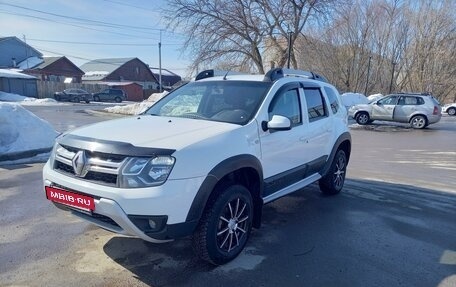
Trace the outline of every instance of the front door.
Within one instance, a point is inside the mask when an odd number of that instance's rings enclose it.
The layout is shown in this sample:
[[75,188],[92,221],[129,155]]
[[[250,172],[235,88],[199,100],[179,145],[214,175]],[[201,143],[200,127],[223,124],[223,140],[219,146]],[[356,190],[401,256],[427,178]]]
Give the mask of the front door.
[[383,98],[372,104],[372,119],[379,120],[392,120],[393,118],[394,112],[398,98],[398,96],[388,96],[384,98]]

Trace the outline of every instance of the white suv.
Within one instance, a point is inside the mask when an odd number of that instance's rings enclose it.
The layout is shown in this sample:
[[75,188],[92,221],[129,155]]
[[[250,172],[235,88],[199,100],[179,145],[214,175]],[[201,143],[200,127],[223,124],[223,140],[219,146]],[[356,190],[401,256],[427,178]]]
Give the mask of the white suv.
[[117,233],[139,237],[150,242],[162,242],[193,234],[193,247],[200,257],[214,264],[222,264],[236,257],[246,245],[252,226],[259,229],[263,205],[317,181],[323,194],[336,194],[342,190],[351,150],[351,138],[347,124],[347,112],[336,89],[319,76],[309,72],[281,69],[270,70],[266,75],[226,75],[218,78],[213,70],[201,72],[195,80],[171,92],[142,115],[103,122],[74,130],[57,138],[52,154],[43,171],[44,185],[47,198],[57,206],[101,227]]

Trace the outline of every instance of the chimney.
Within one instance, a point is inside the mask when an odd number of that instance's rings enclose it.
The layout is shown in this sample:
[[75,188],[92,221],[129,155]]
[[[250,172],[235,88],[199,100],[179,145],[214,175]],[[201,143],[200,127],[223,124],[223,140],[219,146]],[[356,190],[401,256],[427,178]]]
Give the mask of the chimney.
[[15,68],[16,68],[17,64],[16,63],[16,58],[13,57],[12,60],[12,67]]

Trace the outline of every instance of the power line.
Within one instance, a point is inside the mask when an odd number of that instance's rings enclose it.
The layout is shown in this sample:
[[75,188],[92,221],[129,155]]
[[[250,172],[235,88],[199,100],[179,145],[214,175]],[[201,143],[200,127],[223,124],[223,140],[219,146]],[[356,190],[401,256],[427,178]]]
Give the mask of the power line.
[[147,27],[143,27],[127,25],[106,22],[88,19],[84,18],[76,17],[65,15],[48,12],[21,6],[19,5],[4,3],[0,3],[0,5],[3,5],[22,9],[26,10],[40,13],[57,17],[61,18],[70,19],[76,20],[82,22],[88,22],[93,24],[104,25],[104,26],[108,25],[108,27],[122,28],[122,27],[131,29],[150,30],[158,31],[163,29]]
[[[28,38],[29,41],[43,42],[58,43],[72,44],[85,45],[92,45],[113,46],[155,46],[158,44],[154,43],[152,44],[136,43],[111,43],[91,42],[84,42],[70,41],[52,40],[36,39],[32,38]],[[166,46],[175,45],[181,45],[183,44],[175,43],[171,43],[167,44],[161,44]]]
[[143,7],[138,6],[128,3],[124,3],[124,2],[108,0],[105,0],[103,1],[108,2],[120,5],[136,8],[141,10],[145,10],[155,12],[157,11],[155,10]]
[[3,10],[0,10],[0,13],[12,15],[16,16],[20,16],[32,18],[50,22],[55,23],[62,24],[75,27],[91,30],[101,32],[109,33],[124,36],[135,38],[139,38],[139,37],[147,39],[155,40],[159,40],[158,39],[147,37],[128,34],[118,32],[103,30],[93,28],[74,24],[69,23],[50,19],[29,15],[27,14],[15,13]]

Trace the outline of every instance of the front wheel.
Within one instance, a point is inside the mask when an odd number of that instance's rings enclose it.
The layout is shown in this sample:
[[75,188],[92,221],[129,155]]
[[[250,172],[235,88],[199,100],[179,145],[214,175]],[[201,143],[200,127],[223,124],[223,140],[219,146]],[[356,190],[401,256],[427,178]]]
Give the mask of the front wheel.
[[427,125],[427,120],[424,116],[420,115],[418,115],[411,118],[410,123],[412,127],[412,128],[417,129],[422,129],[426,127]]
[[99,102],[100,100],[99,96],[94,96],[93,99],[94,101]]
[[81,102],[80,101],[79,97],[74,97],[73,100],[73,102],[77,103]]
[[355,119],[357,123],[361,125],[365,125],[369,123],[370,119],[369,114],[366,112],[361,112],[357,114]]
[[448,115],[453,116],[455,116],[456,114],[456,108],[448,108],[447,113],[448,111]]
[[248,239],[252,227],[253,211],[253,206],[251,194],[244,186],[238,185],[231,185],[224,189],[215,197],[208,204],[192,239],[193,248],[199,257],[215,265],[220,265],[230,261],[236,257],[243,249]]
[[120,97],[116,97],[115,100],[115,102],[119,103],[123,101],[122,100]]
[[347,158],[346,154],[344,150],[338,150],[334,158],[329,171],[324,177],[320,179],[319,184],[320,189],[323,194],[331,195],[338,194],[342,189],[344,184],[346,172],[347,164]]

